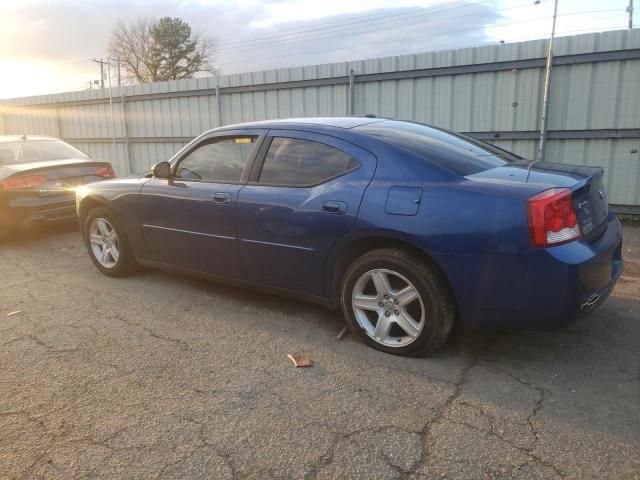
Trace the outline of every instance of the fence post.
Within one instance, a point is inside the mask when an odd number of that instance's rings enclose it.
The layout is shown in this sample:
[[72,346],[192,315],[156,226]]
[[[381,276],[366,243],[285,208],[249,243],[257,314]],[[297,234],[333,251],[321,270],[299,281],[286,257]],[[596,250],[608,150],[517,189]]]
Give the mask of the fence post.
[[57,105],[55,108],[56,127],[57,131],[57,136],[59,139],[63,139],[63,132],[61,119],[60,114],[60,109]]
[[129,131],[129,125],[127,111],[127,104],[124,91],[124,87],[121,87],[121,113],[123,126],[123,130],[125,145],[125,149],[127,165],[129,172],[127,173],[133,173],[133,167],[131,147]]
[[348,97],[348,115],[354,115],[355,113],[354,84],[355,82],[355,77],[354,75],[355,71],[352,67],[349,71]]
[[5,134],[7,133],[7,115],[4,109],[5,108],[1,103],[0,105],[0,133]]
[[218,126],[222,126],[223,124],[222,120],[221,101],[220,97],[219,78],[217,74],[215,77],[215,94],[216,110],[218,122]]

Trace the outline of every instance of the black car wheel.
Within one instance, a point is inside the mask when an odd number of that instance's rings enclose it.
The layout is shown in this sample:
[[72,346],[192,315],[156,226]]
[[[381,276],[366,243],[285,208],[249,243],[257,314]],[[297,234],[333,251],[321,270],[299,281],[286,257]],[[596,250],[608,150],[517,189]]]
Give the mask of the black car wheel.
[[85,229],[84,236],[91,259],[98,269],[107,276],[117,277],[126,276],[136,270],[137,265],[124,231],[121,227],[115,215],[105,207],[95,207],[88,214],[84,222]]
[[437,271],[420,258],[401,250],[393,249],[379,249],[367,253],[355,261],[348,269],[343,280],[341,294],[341,305],[348,324],[353,332],[368,345],[385,352],[408,356],[422,356],[434,352],[446,341],[454,325],[455,305],[445,281]]

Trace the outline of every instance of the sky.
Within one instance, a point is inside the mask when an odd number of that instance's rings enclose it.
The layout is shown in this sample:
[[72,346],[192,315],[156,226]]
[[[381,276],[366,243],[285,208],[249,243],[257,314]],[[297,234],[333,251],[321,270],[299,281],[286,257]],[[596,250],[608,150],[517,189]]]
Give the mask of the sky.
[[[544,38],[550,35],[553,0],[479,0],[165,0],[153,1],[131,0],[0,0],[0,98],[8,98],[87,89],[91,81],[99,78],[99,67],[92,59],[105,57],[111,31],[118,21],[133,22],[139,18],[180,17],[198,31],[215,39],[218,45],[215,58],[216,67],[225,74],[359,59]],[[629,0],[559,0],[557,36],[626,28],[628,15],[625,10]]]

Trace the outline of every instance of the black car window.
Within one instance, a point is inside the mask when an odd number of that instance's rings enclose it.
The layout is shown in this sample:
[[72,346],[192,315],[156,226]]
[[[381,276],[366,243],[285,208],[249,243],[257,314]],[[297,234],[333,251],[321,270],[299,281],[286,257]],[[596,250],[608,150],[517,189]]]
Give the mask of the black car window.
[[497,167],[503,166],[517,159],[517,155],[508,156],[504,150],[499,154],[496,148],[487,145],[482,142],[468,139],[461,135],[453,134],[440,129],[417,123],[396,121],[385,121],[373,124],[357,127],[357,129],[375,136],[388,143],[403,149],[419,157],[431,160],[454,172],[464,176],[473,174]]
[[344,152],[328,145],[313,141],[281,137],[274,137],[267,153],[259,178],[259,183],[270,185],[295,186],[305,186],[316,185],[354,169],[358,166],[357,161]]
[[31,162],[73,158],[89,158],[85,153],[62,141],[52,140],[39,140],[35,141],[26,141],[22,143],[22,149],[21,160],[24,162]]
[[241,137],[228,137],[220,139],[214,139],[196,148],[180,161],[173,177],[184,179],[211,182],[236,182],[240,181],[242,173],[250,156],[258,136],[243,136]]
[[24,141],[0,143],[0,165],[14,164],[73,158],[90,158],[84,152],[60,140],[29,140]]
[[12,164],[19,163],[20,151],[18,143],[12,142],[4,142],[0,144],[0,165],[8,165]]

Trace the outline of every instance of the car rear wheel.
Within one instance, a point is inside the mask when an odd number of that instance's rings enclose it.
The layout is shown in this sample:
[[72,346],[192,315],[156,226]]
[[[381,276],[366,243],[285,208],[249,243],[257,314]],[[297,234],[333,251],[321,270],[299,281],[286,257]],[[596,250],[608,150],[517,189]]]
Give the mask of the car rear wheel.
[[394,249],[379,249],[367,253],[358,259],[348,268],[342,283],[341,304],[347,322],[353,332],[367,344],[379,350],[394,354],[410,356],[422,356],[434,352],[446,341],[453,327],[455,315],[455,306],[446,282],[434,268],[421,259],[405,251]]
[[84,235],[90,256],[93,262],[100,271],[106,275],[114,277],[126,276],[136,270],[137,266],[124,232],[113,213],[105,207],[96,207],[89,212],[84,223],[85,227]]

